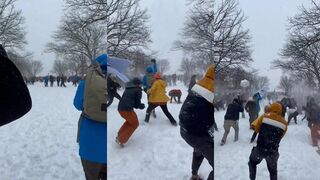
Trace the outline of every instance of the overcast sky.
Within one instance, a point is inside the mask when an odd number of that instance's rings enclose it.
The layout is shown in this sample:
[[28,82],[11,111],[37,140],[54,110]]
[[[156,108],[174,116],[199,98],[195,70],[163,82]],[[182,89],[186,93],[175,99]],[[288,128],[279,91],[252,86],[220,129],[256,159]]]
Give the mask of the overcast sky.
[[[279,51],[283,46],[287,33],[287,19],[298,13],[298,9],[302,4],[308,6],[311,0],[269,0],[267,1],[239,0],[239,4],[245,15],[248,18],[244,25],[245,27],[250,29],[250,33],[252,37],[252,48],[253,52],[252,56],[254,60],[252,67],[259,70],[260,75],[269,76],[272,89],[278,85],[281,74],[281,70],[274,70],[270,68],[270,62],[277,58]],[[150,23],[152,31],[152,40],[151,49],[157,51],[160,58],[165,58],[170,60],[171,66],[170,72],[178,72],[180,61],[183,56],[182,52],[172,51],[173,42],[178,39],[185,20],[188,8],[186,4],[185,0],[141,0],[141,6],[148,9],[148,13],[150,17]],[[28,41],[27,50],[33,52],[36,60],[41,60],[45,66],[44,74],[48,73],[52,68],[54,58],[53,54],[44,53],[45,45],[47,42],[52,41],[51,36],[56,29],[63,14],[63,0],[18,0],[17,4],[17,8],[22,9],[23,14],[26,18],[27,40]]]

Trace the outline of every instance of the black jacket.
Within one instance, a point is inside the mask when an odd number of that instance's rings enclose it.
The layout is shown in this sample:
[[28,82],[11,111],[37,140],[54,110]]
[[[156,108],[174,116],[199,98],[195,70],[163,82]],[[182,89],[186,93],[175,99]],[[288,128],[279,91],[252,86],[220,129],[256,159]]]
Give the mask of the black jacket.
[[226,119],[224,120],[239,120],[239,113],[244,111],[244,110],[241,104],[234,102],[230,104],[229,104],[224,118]]
[[140,86],[134,85],[132,81],[131,81],[126,84],[126,88],[122,96],[118,105],[118,110],[121,111],[132,111],[134,107],[135,108],[139,108],[139,107],[141,104],[142,90]]
[[207,131],[213,126],[214,122],[214,108],[213,104],[209,102],[204,98],[199,95],[194,94],[196,93],[190,92],[192,93],[189,93],[181,108],[179,116],[180,121],[179,123],[182,129],[188,133],[189,134],[197,136],[210,136]]
[[[1,90],[0,97],[0,126],[4,125],[13,121],[21,117],[28,112],[31,108],[32,104],[30,95],[27,87],[19,71],[15,65],[8,58],[0,54],[0,86]],[[1,47],[0,50],[5,52]]]

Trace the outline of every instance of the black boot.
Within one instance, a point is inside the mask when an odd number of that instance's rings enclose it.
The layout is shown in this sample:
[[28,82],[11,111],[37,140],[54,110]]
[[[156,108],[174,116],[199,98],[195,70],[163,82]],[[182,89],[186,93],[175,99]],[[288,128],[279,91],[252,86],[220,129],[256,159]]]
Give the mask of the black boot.
[[149,122],[150,117],[150,113],[147,113],[144,121],[147,123]]

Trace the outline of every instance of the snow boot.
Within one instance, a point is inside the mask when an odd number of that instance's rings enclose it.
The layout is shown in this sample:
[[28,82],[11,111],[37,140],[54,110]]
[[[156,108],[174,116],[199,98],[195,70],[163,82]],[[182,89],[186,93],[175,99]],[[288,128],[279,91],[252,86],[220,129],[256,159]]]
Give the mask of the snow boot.
[[191,175],[193,176],[189,179],[192,180],[204,180],[198,175]]
[[116,137],[116,142],[122,149],[124,146],[124,144],[120,142],[118,137]]
[[223,139],[220,144],[222,147],[225,143],[225,141]]
[[147,113],[144,121],[147,123],[149,122],[150,117],[150,113]]
[[156,114],[154,109],[152,112],[153,119],[154,118],[156,118]]
[[177,126],[177,122],[174,120],[170,120],[170,121],[173,126]]

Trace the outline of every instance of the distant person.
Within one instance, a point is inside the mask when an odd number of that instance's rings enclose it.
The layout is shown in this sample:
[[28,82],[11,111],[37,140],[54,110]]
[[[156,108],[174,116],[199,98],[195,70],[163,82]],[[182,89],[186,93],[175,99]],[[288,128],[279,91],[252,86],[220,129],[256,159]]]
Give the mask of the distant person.
[[139,125],[138,117],[137,116],[134,110],[134,108],[139,109],[143,109],[146,107],[145,106],[142,102],[141,104],[142,90],[141,86],[142,82],[139,78],[134,78],[126,84],[125,90],[121,99],[118,105],[118,111],[121,116],[125,119],[125,122],[121,127],[118,132],[118,134],[116,138],[116,141],[122,148],[124,145],[129,139]]
[[60,85],[61,77],[59,76],[57,76],[57,84],[58,88]]
[[235,98],[232,103],[228,105],[226,113],[224,117],[224,129],[225,131],[220,145],[224,145],[226,143],[227,137],[230,131],[231,126],[235,131],[234,142],[238,141],[239,135],[239,114],[244,111],[244,110],[241,103],[238,98]]
[[61,79],[60,87],[66,87],[65,83],[67,79],[67,77],[63,75],[62,74]]
[[[153,64],[153,68],[152,66],[147,66],[146,70],[146,74],[143,77],[142,83],[144,92],[147,93],[147,96],[149,96],[148,93],[147,92],[151,87],[154,81],[154,76],[157,72],[157,66],[156,61],[155,59],[151,59],[151,63]],[[153,117],[156,118],[156,114],[154,109],[152,112]]]
[[214,180],[214,150],[213,127],[215,122],[214,115],[214,108],[213,104],[214,96],[214,67],[212,64],[207,71],[204,77],[195,84],[188,95],[181,108],[179,115],[180,123],[179,121],[180,128],[180,132],[181,136],[185,141],[189,145],[193,148],[192,163],[192,175],[190,180],[200,180],[203,179],[199,176],[198,171],[204,159],[205,158],[209,163],[212,168],[207,180]]
[[245,107],[246,112],[248,112],[249,116],[249,126],[251,129],[251,124],[258,116],[256,109],[256,101],[253,100],[253,98],[249,98],[249,99],[246,104]]
[[82,111],[78,124],[78,135],[77,140],[79,144],[79,153],[86,179],[87,180],[107,180],[107,109],[106,105],[107,93],[107,80],[106,82],[107,66],[108,57],[106,54],[102,54],[91,64],[87,71],[86,78],[80,81],[75,95],[73,105],[80,111]]
[[156,107],[160,106],[160,107],[167,117],[172,125],[176,126],[177,124],[177,122],[176,121],[168,110],[167,103],[169,101],[169,97],[166,95],[165,91],[166,87],[166,83],[161,77],[160,73],[156,73],[154,76],[155,80],[151,88],[147,91],[148,97],[148,107],[146,113],[145,122],[148,123],[150,118],[151,111],[155,109]]
[[257,146],[252,148],[248,163],[250,180],[256,180],[256,173],[257,165],[264,159],[266,160],[268,169],[270,176],[270,180],[277,180],[277,164],[279,156],[278,150],[280,142],[282,138],[285,134],[287,130],[287,123],[283,117],[281,116],[282,112],[282,105],[276,102],[269,106],[268,112],[258,118],[254,123],[255,124],[254,128],[255,132],[259,134],[257,142]]
[[50,83],[50,87],[53,87],[54,80],[54,76],[50,75],[49,78]]
[[49,77],[49,75],[48,75],[44,77],[44,83],[45,87],[48,87]]
[[29,91],[20,72],[13,62],[9,59],[5,50],[0,43],[0,85],[1,89],[0,98],[0,126],[2,126],[20,118],[28,112],[29,112],[32,106],[32,102]]
[[188,89],[189,94],[192,88],[196,83],[196,75],[192,75],[192,77],[191,77]]

